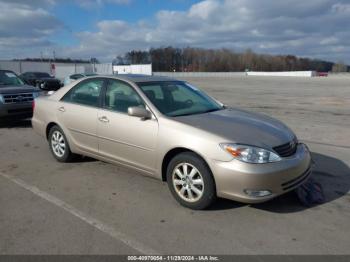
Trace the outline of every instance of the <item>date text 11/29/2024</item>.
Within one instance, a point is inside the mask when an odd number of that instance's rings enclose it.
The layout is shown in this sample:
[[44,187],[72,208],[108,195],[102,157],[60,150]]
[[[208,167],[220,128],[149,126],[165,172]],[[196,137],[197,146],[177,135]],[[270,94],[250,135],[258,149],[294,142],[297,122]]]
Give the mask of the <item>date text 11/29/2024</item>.
[[219,257],[215,256],[206,255],[188,256],[166,255],[164,256],[160,255],[156,256],[144,255],[142,256],[128,256],[127,259],[129,261],[220,261]]

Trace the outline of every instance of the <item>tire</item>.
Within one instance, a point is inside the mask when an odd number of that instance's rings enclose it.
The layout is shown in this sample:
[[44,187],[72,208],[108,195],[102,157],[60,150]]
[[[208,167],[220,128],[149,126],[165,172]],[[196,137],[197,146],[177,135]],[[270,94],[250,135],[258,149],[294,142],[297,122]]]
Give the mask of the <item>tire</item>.
[[60,127],[56,125],[51,128],[48,136],[49,146],[51,152],[57,161],[62,162],[70,162],[74,159],[76,155],[72,153],[69,146],[68,141],[64,133]]
[[205,161],[192,152],[185,152],[177,155],[171,160],[167,168],[167,181],[169,189],[174,197],[181,205],[191,209],[198,210],[206,209],[216,201],[216,195],[215,182],[211,172]]

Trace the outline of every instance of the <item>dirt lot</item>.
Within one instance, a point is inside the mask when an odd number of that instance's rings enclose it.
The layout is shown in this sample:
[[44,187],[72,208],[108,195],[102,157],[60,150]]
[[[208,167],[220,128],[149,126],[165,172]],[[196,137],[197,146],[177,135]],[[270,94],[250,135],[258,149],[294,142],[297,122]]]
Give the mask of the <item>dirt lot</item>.
[[280,119],[290,126],[311,149],[316,163],[314,178],[323,184],[327,199],[324,204],[311,208],[302,207],[292,193],[263,204],[255,205],[245,205],[220,199],[209,211],[194,211],[180,207],[171,196],[165,183],[138,174],[132,170],[88,159],[68,164],[57,163],[50,154],[46,141],[34,133],[28,121],[1,126],[0,134],[0,254],[124,254],[147,253],[184,254],[350,254],[350,137],[350,78],[303,78],[236,77],[232,78],[199,78],[185,79],[202,88],[228,105],[265,113]]

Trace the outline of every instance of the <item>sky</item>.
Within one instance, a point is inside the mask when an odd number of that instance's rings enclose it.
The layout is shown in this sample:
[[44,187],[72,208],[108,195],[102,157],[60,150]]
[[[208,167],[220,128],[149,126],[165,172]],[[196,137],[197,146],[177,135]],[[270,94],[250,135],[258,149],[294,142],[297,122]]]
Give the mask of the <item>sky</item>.
[[0,59],[7,59],[33,57],[52,57],[54,51],[57,57],[67,57],[85,59],[93,57],[105,62],[111,62],[113,58],[133,49],[146,50],[152,47],[170,46],[179,47],[228,48],[238,52],[250,49],[257,53],[272,54],[288,54],[350,64],[350,0],[178,0],[36,0],[0,0]]

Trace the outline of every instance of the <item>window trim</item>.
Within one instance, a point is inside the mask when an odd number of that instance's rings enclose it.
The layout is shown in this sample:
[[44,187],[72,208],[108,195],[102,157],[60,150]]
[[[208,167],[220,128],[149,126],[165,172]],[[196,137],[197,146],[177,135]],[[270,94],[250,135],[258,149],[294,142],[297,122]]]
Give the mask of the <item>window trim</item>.
[[[110,108],[106,107],[106,95],[108,86],[111,81],[115,81],[120,82],[130,87],[137,95],[145,106],[147,110],[151,112],[154,117],[154,114],[148,105],[139,93],[132,85],[127,82],[120,79],[110,78],[106,78],[106,83],[105,81],[104,89],[101,94],[102,94],[101,100],[101,109],[111,112],[116,113],[127,115],[128,115],[129,117],[128,112],[125,112],[114,110]],[[130,117],[132,117],[131,115]]]
[[[65,103],[88,107],[93,108],[102,108],[102,103],[101,98],[102,100],[102,94],[104,89],[107,82],[107,79],[103,77],[93,77],[95,78],[91,78],[85,79],[79,82],[71,88],[61,97],[59,101]],[[79,86],[84,83],[89,81],[93,81],[96,80],[103,80],[99,95],[98,100],[98,105],[96,106],[78,103],[70,101],[65,101],[64,98],[71,92]]]

